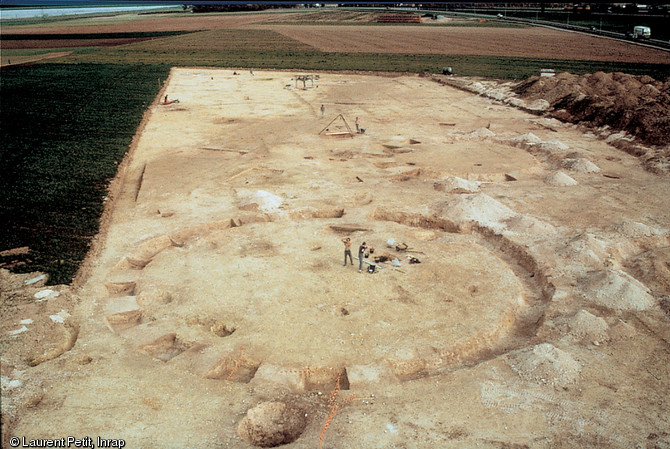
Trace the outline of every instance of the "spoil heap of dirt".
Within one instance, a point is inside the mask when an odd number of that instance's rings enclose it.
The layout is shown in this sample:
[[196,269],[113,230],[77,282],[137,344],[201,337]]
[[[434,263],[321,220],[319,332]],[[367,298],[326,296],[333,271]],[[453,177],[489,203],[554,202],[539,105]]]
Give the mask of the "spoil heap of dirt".
[[578,382],[580,376],[581,366],[569,353],[561,349],[555,347],[549,343],[545,343],[532,347],[512,352],[506,356],[507,362],[513,370],[517,372],[521,378],[541,384],[548,384],[558,388],[563,388]]
[[580,310],[569,320],[570,336],[580,339],[588,343],[599,344],[606,341],[610,338],[608,334],[609,327],[604,319],[594,315],[585,310]]
[[670,80],[662,82],[647,76],[635,76],[618,72],[614,73],[597,73],[578,76],[568,73],[561,73],[554,77],[532,77],[522,82],[515,87],[514,91],[527,101],[542,99],[547,100],[554,110],[553,115],[562,120],[572,122],[587,122],[596,126],[608,125],[613,128],[626,131],[649,145],[668,145],[667,137],[670,133]]
[[561,171],[558,171],[545,178],[545,182],[550,185],[555,186],[571,186],[579,184],[575,180],[565,173]]

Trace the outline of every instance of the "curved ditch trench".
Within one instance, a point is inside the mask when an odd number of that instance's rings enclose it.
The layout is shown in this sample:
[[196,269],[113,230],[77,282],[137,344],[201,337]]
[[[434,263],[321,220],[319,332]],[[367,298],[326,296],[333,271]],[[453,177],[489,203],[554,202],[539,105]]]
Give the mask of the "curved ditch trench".
[[[266,381],[284,384],[298,390],[320,389],[334,384],[341,372],[351,388],[377,383],[412,380],[484,360],[519,346],[532,337],[552,288],[530,255],[500,236],[482,231],[469,234],[444,233],[442,225],[426,219],[370,222],[369,241],[381,253],[403,260],[401,268],[382,262],[376,274],[357,273],[358,264],[342,266],[333,255],[325,258],[316,247],[287,248],[297,234],[293,223],[262,221],[268,217],[250,216],[187,228],[149,239],[114,266],[105,285],[109,298],[102,309],[109,327],[133,346],[159,361],[182,367],[206,378],[243,382]],[[325,227],[321,221],[307,220],[300,222],[298,231],[305,240]],[[389,248],[388,242],[379,242],[379,235],[402,236],[411,252]],[[334,283],[332,271],[348,271],[353,278],[348,286]],[[211,267],[227,265],[226,278],[218,278],[201,267]],[[428,242],[412,235],[412,224],[429,231]],[[283,279],[288,264],[298,271],[289,284]],[[405,264],[411,256],[419,256],[421,264]],[[165,271],[181,274],[166,280]]]

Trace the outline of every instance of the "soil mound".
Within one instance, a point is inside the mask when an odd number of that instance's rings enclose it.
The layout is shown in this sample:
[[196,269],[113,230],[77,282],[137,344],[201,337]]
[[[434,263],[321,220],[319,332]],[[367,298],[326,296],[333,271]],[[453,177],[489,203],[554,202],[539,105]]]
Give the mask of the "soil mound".
[[598,304],[612,309],[621,310],[634,310],[638,311],[651,309],[655,304],[655,300],[649,293],[647,287],[637,280],[623,271],[603,270],[587,276],[585,286],[591,300]]
[[465,193],[476,193],[479,191],[479,187],[481,183],[477,181],[471,181],[462,179],[462,178],[452,176],[443,181],[434,184],[435,189],[444,191],[448,193],[456,193],[460,194]]
[[609,327],[604,319],[596,316],[584,310],[580,310],[569,320],[570,334],[589,343],[601,343],[610,339],[608,332]]
[[579,76],[568,73],[561,73],[554,77],[531,77],[515,86],[514,91],[528,102],[544,99],[549,102],[553,110],[552,115],[562,120],[574,123],[586,122],[596,126],[608,125],[613,128],[627,131],[649,145],[668,145],[667,137],[670,133],[670,80],[659,81],[647,76],[635,76],[618,72],[614,73],[598,72]]
[[469,136],[475,138],[484,138],[495,137],[495,133],[494,133],[487,128],[478,128],[478,129],[470,133]]
[[515,142],[530,143],[534,144],[541,143],[542,141],[539,137],[532,133],[528,133],[516,137],[511,140]]
[[554,152],[567,151],[569,148],[569,146],[559,141],[551,141],[547,142],[542,142],[541,145],[542,148],[550,152]]
[[238,426],[238,434],[246,441],[256,446],[265,447],[274,447],[292,442],[300,436],[304,430],[306,425],[306,421],[304,413],[298,410],[294,409],[282,402],[264,402],[249,410]]
[[520,350],[509,354],[507,358],[508,363],[523,379],[535,382],[541,384],[549,384],[557,388],[561,388],[566,387],[577,382],[580,376],[581,366],[569,353],[559,349],[548,343],[544,343],[533,347]]
[[595,269],[602,266],[605,261],[610,257],[609,243],[598,236],[588,233],[584,233],[575,237],[568,242],[563,247],[559,249],[558,254],[566,260],[586,267]]
[[517,215],[514,211],[498,201],[485,194],[479,193],[477,194],[467,194],[459,195],[449,200],[442,205],[442,215],[457,223],[474,222],[484,226],[494,226],[498,225],[503,221],[511,218]]
[[573,186],[579,184],[574,179],[562,171],[558,171],[545,178],[545,182],[550,185],[555,186]]
[[601,171],[599,167],[594,164],[586,159],[582,158],[566,158],[562,164],[563,167],[569,170],[582,173],[597,173]]

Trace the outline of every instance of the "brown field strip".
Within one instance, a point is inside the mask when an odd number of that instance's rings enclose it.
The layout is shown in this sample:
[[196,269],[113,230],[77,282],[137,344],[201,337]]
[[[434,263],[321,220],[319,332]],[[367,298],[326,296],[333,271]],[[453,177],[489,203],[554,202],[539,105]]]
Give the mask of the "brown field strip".
[[398,53],[510,56],[515,57],[546,58],[625,62],[670,63],[670,52],[642,47],[635,47],[634,51],[629,43],[544,28],[428,27],[389,26],[377,27],[307,25],[303,26],[277,25],[268,25],[269,28],[293,39],[307,43],[325,52]]
[[235,29],[221,29],[217,30],[198,32],[180,36],[173,36],[140,43],[133,45],[132,50],[153,50],[157,51],[174,50],[189,50],[193,51],[214,50],[244,50],[248,51],[279,50],[288,50],[315,51],[316,49],[307,43],[292,39],[277,32],[271,32],[267,30],[249,29],[245,30]]
[[93,47],[103,47],[125,45],[153,39],[151,38],[116,38],[114,39],[61,39],[39,40],[33,40],[29,39],[23,40],[10,40],[2,42],[1,47],[6,50],[13,49],[35,49],[58,48]]
[[2,32],[14,34],[32,34],[51,33],[55,34],[90,33],[150,32],[161,31],[190,31],[223,29],[239,27],[257,23],[280,20],[286,16],[291,17],[291,14],[255,14],[233,15],[175,15],[166,14],[158,15],[133,17],[117,22],[110,21],[110,17],[86,18],[57,23],[15,27],[4,24]]

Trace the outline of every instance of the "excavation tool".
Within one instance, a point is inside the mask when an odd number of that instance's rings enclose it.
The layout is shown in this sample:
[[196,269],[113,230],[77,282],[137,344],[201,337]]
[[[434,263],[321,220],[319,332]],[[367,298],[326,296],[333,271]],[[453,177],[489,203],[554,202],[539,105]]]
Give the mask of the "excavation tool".
[[[373,266],[378,269],[383,269],[384,267],[380,265],[374,263],[366,260],[363,260],[363,263],[365,263],[369,265]],[[354,259],[359,260],[361,260],[357,257],[354,257]]]
[[[341,137],[348,136],[353,138],[354,134],[351,128],[342,114],[339,114],[324,127],[319,133],[319,135],[324,135],[337,137]],[[347,130],[346,132],[342,131],[329,131],[329,127],[338,119],[342,120]]]

